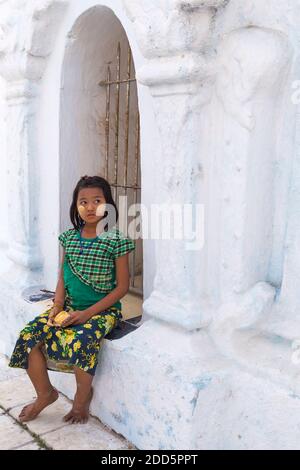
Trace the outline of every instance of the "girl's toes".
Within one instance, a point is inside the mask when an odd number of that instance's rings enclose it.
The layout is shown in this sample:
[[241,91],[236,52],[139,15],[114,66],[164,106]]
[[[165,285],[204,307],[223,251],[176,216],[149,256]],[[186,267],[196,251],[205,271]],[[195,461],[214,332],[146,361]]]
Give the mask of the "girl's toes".
[[23,415],[19,416],[20,423],[21,422],[34,420],[37,417],[38,413],[37,414],[35,410],[34,412],[34,407],[35,406],[31,405],[29,406],[28,406]]
[[26,412],[27,407],[28,409],[28,404],[27,406],[23,407],[22,411],[20,412],[19,417],[20,418],[24,416],[25,416]]
[[78,415],[75,419],[74,423],[76,424],[80,424],[81,422],[81,417],[79,416]]
[[68,422],[72,417],[72,412],[69,412],[68,414],[63,417],[63,421]]

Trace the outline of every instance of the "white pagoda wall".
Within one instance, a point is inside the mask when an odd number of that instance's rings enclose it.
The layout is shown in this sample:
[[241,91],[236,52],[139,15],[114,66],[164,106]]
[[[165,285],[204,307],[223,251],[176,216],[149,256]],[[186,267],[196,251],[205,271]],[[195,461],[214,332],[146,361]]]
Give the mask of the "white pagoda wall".
[[[299,449],[299,366],[292,357],[299,344],[299,273],[300,265],[299,234],[300,174],[299,105],[292,100],[293,85],[300,75],[299,48],[299,2],[295,0],[200,0],[184,1],[116,0],[96,2],[99,7],[110,7],[123,26],[131,44],[137,73],[142,143],[142,201],[149,207],[154,202],[203,203],[205,208],[205,244],[200,252],[188,252],[183,241],[153,241],[145,243],[144,259],[145,299],[143,310],[147,320],[134,332],[117,341],[105,342],[96,379],[92,412],[140,448],[181,449],[277,449]],[[0,330],[0,348],[9,355],[18,331],[38,310],[37,306],[25,304],[21,296],[22,288],[43,282],[49,288],[55,288],[58,265],[58,234],[66,219],[68,189],[84,169],[83,153],[77,153],[77,169],[72,167],[73,159],[67,152],[76,153],[75,144],[62,138],[66,117],[81,100],[76,93],[65,98],[62,78],[80,72],[72,61],[66,69],[74,24],[96,3],[89,0],[43,2],[39,10],[35,2],[14,1],[0,3],[1,29],[1,75],[5,77],[7,89],[4,104],[7,126],[0,131],[6,135],[6,164],[17,178],[16,213],[8,203],[13,197],[13,175],[7,178],[8,188],[1,187],[8,214],[8,231],[2,235],[0,322],[7,328]],[[73,377],[52,373],[56,385],[71,398],[74,388]],[[21,173],[22,165],[28,156],[35,172]],[[92,172],[96,160],[91,160],[87,166]],[[7,239],[9,252],[3,243]]]

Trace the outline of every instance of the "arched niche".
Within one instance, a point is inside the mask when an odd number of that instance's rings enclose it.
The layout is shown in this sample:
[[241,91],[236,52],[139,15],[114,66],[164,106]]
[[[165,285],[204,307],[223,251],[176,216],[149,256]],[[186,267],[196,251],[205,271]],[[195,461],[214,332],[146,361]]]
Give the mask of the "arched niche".
[[[107,174],[106,152],[107,138],[106,130],[107,106],[107,87],[99,84],[108,78],[108,65],[110,66],[111,80],[115,80],[117,76],[117,51],[120,46],[120,78],[126,78],[128,71],[128,50],[130,46],[126,33],[119,19],[111,9],[105,6],[98,5],[87,10],[78,17],[68,35],[62,67],[60,99],[60,116],[59,120],[60,130],[59,146],[60,156],[60,226],[63,231],[69,226],[69,210],[73,188],[80,176],[87,174],[105,176],[111,184],[115,182],[115,163],[116,151],[115,138],[117,127],[115,116],[117,100],[116,85],[111,85],[110,99],[109,148],[108,156],[109,162]],[[127,103],[126,98],[127,89],[125,84],[120,85],[118,131],[118,185],[124,185],[124,176],[126,137],[126,129],[129,128],[128,147],[127,181],[129,186],[135,185],[136,179],[135,163],[137,152],[137,128],[138,96],[136,82],[131,81],[130,93],[129,120],[126,116]],[[130,254],[131,284],[142,292],[142,240],[138,239],[136,243],[135,255]],[[128,208],[132,203],[141,201],[141,190],[135,191],[128,188]],[[119,196],[125,195],[125,189],[119,188],[116,194],[116,202],[120,208]],[[131,77],[135,77],[134,59],[131,65]],[[138,184],[141,188],[140,166],[138,176]]]

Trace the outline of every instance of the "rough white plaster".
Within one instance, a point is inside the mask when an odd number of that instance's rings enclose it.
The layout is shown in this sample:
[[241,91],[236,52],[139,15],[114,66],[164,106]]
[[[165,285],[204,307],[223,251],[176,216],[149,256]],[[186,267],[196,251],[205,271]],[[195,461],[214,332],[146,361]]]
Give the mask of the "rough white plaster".
[[1,152],[0,179],[1,177],[0,193],[0,197],[3,205],[2,220],[2,229],[0,235],[0,244],[4,249],[7,243],[8,233],[8,227],[7,223],[8,215],[7,205],[8,203],[7,180],[6,157],[6,131],[5,106],[5,101],[4,97],[5,93],[5,82],[1,77],[0,82],[0,132]]

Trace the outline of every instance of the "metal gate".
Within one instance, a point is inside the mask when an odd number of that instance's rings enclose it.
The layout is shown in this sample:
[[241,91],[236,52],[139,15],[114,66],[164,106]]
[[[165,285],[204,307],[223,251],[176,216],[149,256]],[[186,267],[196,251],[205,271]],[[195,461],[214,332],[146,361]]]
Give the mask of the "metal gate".
[[[123,58],[121,54],[121,45],[119,41],[117,48],[116,56],[113,62],[107,65],[107,69],[106,80],[100,81],[99,85],[106,88],[105,142],[105,176],[112,188],[114,199],[118,205],[120,195],[130,196],[134,204],[140,203],[140,192],[141,188],[140,175],[140,118],[137,99],[132,100],[132,85],[135,85],[135,94],[136,92],[136,78],[132,76],[132,70],[134,67],[130,45],[127,42],[127,63],[125,77],[121,77],[122,73],[121,66]],[[130,269],[130,287],[129,291],[142,296],[142,261],[137,264],[137,250],[133,250],[129,255]],[[121,147],[123,161],[120,165],[120,157]],[[111,72],[113,67],[116,73]],[[138,243],[142,240],[136,240]],[[142,250],[140,257],[142,259]],[[130,175],[131,181],[128,180]]]

